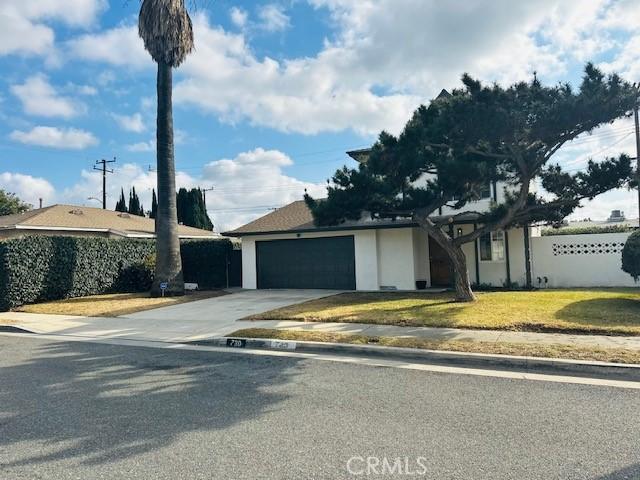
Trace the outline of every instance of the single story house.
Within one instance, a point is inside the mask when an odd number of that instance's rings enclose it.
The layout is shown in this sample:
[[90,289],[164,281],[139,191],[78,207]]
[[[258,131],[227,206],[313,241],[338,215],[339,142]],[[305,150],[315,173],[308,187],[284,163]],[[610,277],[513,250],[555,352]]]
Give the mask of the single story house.
[[[311,212],[302,200],[287,205],[224,235],[242,238],[243,287],[249,289],[288,288],[317,288],[374,291],[379,290],[411,290],[429,287],[451,287],[454,275],[450,260],[442,248],[422,229],[410,219],[372,219],[366,213],[357,221],[348,221],[339,225],[318,227],[314,224]],[[476,285],[499,287],[531,286],[540,288],[604,286],[608,287],[633,286],[633,279],[621,270],[621,253],[630,232],[620,233],[542,237],[540,227],[532,226],[491,232],[463,246],[471,282]],[[485,186],[478,199],[459,211],[444,207],[434,214],[435,219],[444,223],[449,234],[455,236],[469,233],[478,227],[479,212],[489,211],[493,202],[502,203],[508,187],[498,182]],[[370,148],[346,152],[357,162],[367,162]],[[426,176],[415,181],[417,185],[427,180]]]
[[[155,238],[155,223],[154,219],[92,207],[57,204],[17,214],[0,216],[0,240],[28,235],[50,235],[85,236],[109,238],[133,238],[146,239]],[[196,228],[180,225],[178,231],[181,239],[209,239],[220,237],[217,233]]]
[[[423,230],[409,219],[385,220],[373,220],[364,216],[360,221],[346,222],[336,226],[319,227],[314,224],[311,212],[303,201],[296,201],[223,235],[241,237],[242,243],[243,286],[248,289],[287,288],[316,288],[358,290],[412,290],[425,287],[448,286],[452,285],[453,273],[446,252]],[[526,269],[525,262],[526,238],[537,234],[536,229],[518,228],[490,233],[464,246],[470,277],[473,283],[500,286],[515,284],[526,285]],[[474,222],[474,213],[458,216],[449,227],[454,235],[467,233],[477,227]]]

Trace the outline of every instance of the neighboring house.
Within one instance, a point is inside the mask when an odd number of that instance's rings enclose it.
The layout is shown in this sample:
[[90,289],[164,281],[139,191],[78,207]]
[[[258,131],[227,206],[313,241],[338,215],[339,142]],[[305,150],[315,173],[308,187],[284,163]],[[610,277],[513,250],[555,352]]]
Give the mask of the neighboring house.
[[[50,235],[85,236],[111,238],[155,238],[155,221],[149,218],[97,208],[68,205],[54,205],[17,214],[0,217],[0,240],[28,235]],[[207,239],[220,237],[218,233],[181,225],[178,228],[179,238],[184,239]]]
[[[316,288],[362,290],[396,289],[401,290],[452,285],[453,273],[447,255],[429,235],[409,219],[385,220],[373,220],[365,214],[360,221],[349,221],[336,226],[318,227],[314,225],[311,212],[303,201],[296,201],[235,230],[223,234],[242,238],[243,273],[243,288]],[[475,242],[464,245],[471,281],[476,284],[502,286],[517,283],[522,286],[526,281],[525,254],[525,229],[517,228],[485,235]],[[500,199],[504,189],[499,185],[488,185],[482,199],[457,212],[469,211],[467,215],[459,215],[447,227],[453,235],[465,234],[476,228],[475,221],[478,215],[471,212],[489,209],[492,200]],[[366,161],[368,150],[360,150],[347,153],[358,161]],[[452,210],[444,209],[437,214],[446,221]],[[539,235],[538,229],[528,229],[529,244],[533,235]]]

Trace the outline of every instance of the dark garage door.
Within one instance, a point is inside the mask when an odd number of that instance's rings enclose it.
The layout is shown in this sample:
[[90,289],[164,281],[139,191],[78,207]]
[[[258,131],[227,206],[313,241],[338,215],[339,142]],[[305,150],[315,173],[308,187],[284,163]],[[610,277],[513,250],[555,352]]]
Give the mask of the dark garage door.
[[286,240],[264,241],[256,242],[257,274],[258,288],[283,288],[336,289],[355,290],[355,269],[354,240],[353,236]]

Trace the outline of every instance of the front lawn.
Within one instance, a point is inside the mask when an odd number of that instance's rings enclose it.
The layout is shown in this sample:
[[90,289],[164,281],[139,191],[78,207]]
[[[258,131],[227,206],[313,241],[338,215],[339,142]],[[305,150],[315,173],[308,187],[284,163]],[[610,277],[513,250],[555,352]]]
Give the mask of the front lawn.
[[227,292],[219,290],[203,291],[191,292],[179,297],[166,297],[152,298],[148,292],[142,293],[124,293],[97,295],[25,305],[14,309],[14,311],[30,313],[70,315],[101,317],[113,317],[166,306],[220,296]]
[[346,293],[307,302],[255,315],[247,318],[253,320],[294,320],[303,321],[365,323],[406,326],[416,326],[533,331],[547,331],[623,335],[640,335],[640,288],[622,288],[618,289],[588,289],[546,290],[526,292],[477,292],[478,301],[473,303],[454,303],[452,293],[435,294],[416,292],[396,292]]

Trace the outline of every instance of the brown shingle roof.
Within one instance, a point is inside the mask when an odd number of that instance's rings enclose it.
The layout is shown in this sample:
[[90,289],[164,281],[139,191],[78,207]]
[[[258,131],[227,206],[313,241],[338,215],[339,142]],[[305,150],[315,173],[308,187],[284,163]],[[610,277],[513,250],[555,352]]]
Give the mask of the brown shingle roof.
[[[153,219],[90,207],[67,205],[55,205],[44,208],[28,211],[24,213],[4,216],[0,216],[0,229],[41,228],[82,230],[91,231],[109,231],[116,235],[129,236],[153,236],[155,231],[155,223]],[[186,226],[180,225],[178,229],[179,236],[184,238],[193,237],[214,237],[218,235],[213,232]]]
[[287,231],[297,229],[310,229],[315,228],[311,212],[308,208],[303,200],[293,202],[230,232],[226,232],[225,235],[233,235],[238,236],[248,233]]
[[304,201],[295,201],[232,231],[223,233],[229,236],[239,236],[257,234],[288,232],[332,231],[352,229],[385,228],[407,226],[414,225],[410,219],[386,220],[373,220],[365,216],[359,221],[347,221],[335,226],[319,227],[314,224],[312,214]]
[[[385,219],[372,219],[365,214],[360,221],[347,221],[335,226],[325,226],[319,227],[314,224],[312,214],[306,205],[304,201],[295,201],[232,231],[223,233],[223,235],[239,237],[246,235],[251,235],[275,233],[287,233],[323,231],[358,230],[362,229],[395,228],[418,226],[411,218]],[[478,216],[473,212],[458,214],[455,220],[454,224],[473,223]],[[439,221],[446,220],[449,216],[437,217],[433,220]]]

